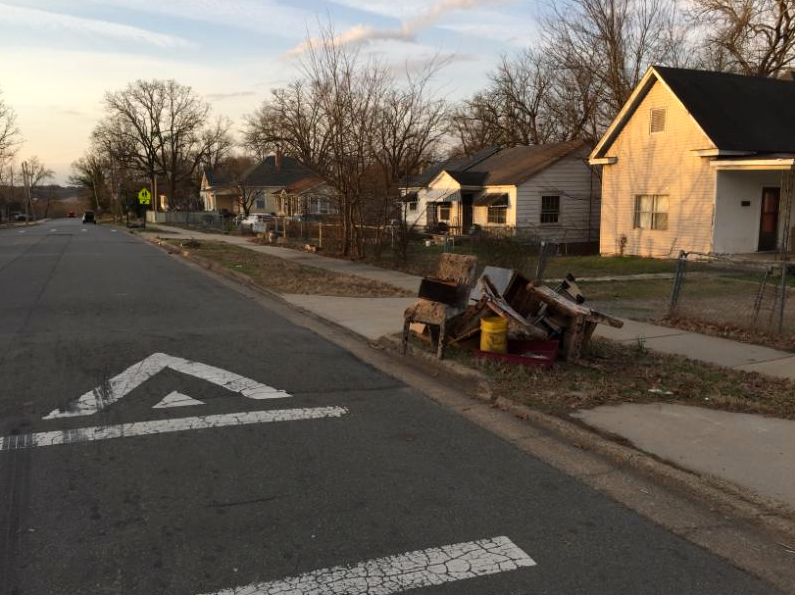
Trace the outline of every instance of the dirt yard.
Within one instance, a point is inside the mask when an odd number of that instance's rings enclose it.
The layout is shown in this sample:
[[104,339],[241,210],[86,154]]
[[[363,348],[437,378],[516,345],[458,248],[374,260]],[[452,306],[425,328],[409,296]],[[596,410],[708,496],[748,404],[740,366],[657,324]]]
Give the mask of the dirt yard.
[[[787,380],[769,378],[758,374],[728,369],[678,356],[654,353],[646,349],[642,342],[627,345],[595,337],[580,364],[557,362],[551,370],[495,363],[475,358],[470,352],[453,348],[447,350],[448,357],[484,373],[489,378],[493,393],[548,413],[565,416],[578,409],[621,403],[671,402],[739,412],[764,414],[787,419],[795,419],[795,383]],[[430,351],[430,346],[415,340],[414,345]]]
[[219,242],[200,242],[198,248],[181,246],[185,241],[170,238],[161,238],[163,242],[197,256],[213,260],[222,264],[232,270],[250,277],[256,284],[279,293],[285,293],[351,297],[410,297],[414,294],[387,284],[365,278],[337,273],[288,261],[235,246]]

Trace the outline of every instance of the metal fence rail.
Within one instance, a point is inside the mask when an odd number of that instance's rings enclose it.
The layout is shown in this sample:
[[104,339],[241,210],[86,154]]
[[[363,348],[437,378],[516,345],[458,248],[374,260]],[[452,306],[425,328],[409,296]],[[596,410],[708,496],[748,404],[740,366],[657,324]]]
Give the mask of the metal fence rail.
[[668,313],[669,317],[685,318],[706,323],[730,326],[755,332],[770,333],[795,333],[795,302],[788,301],[791,279],[789,272],[790,263],[747,259],[694,252],[681,252],[678,259],[671,292]]

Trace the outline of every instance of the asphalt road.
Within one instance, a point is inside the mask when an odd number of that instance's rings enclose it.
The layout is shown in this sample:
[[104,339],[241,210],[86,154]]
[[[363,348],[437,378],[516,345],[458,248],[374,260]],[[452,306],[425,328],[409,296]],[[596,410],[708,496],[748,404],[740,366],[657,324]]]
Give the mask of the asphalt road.
[[59,219],[33,228],[0,230],[0,523],[0,593],[12,595],[269,593],[440,594],[763,594],[777,591],[542,463],[354,358],[347,352],[126,233]]

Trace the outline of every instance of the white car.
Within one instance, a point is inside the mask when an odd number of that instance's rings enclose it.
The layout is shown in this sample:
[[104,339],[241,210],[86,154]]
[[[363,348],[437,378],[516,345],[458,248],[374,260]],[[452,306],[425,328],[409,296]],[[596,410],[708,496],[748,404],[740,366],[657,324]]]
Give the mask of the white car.
[[264,232],[265,230],[266,224],[271,224],[271,228],[274,221],[275,223],[275,216],[264,213],[255,213],[249,215],[241,220],[240,226],[244,228],[250,228],[256,232]]

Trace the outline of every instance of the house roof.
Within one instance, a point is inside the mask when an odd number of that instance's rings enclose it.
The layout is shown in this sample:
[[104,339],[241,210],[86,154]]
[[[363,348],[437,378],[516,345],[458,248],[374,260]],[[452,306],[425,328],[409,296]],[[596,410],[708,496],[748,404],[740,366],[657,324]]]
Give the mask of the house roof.
[[431,164],[420,174],[410,177],[407,184],[407,188],[420,188],[428,186],[437,175],[443,171],[464,171],[482,161],[488,157],[499,151],[499,147],[491,146],[485,148],[470,156],[464,156],[454,157]]
[[488,172],[478,171],[454,171],[445,169],[444,171],[460,184],[462,186],[481,186],[488,175]]
[[211,187],[227,185],[230,181],[227,177],[209,168],[204,168],[203,172],[208,184]]
[[269,156],[243,173],[240,179],[247,184],[253,186],[280,187],[289,187],[306,178],[318,178],[317,174],[296,159],[286,156],[281,157],[281,167],[277,168],[275,156]]
[[742,151],[760,153],[795,152],[795,81],[698,70],[653,66],[647,72],[628,101],[592,154],[596,158],[604,156],[626,123],[654,84],[660,81],[670,89],[718,149],[728,151]]
[[540,145],[520,146],[504,149],[485,159],[470,169],[467,173],[473,173],[478,172],[485,175],[480,185],[487,186],[508,186],[519,185],[561,159],[571,154],[585,146],[585,142],[579,139],[570,141]]

